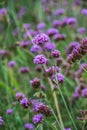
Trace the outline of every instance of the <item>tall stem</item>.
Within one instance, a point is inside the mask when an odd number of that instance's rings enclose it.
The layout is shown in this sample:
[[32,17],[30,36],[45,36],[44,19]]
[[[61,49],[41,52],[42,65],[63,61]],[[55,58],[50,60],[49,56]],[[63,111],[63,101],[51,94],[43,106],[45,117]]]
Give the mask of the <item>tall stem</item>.
[[[59,106],[56,93],[54,90],[53,95],[53,97],[55,105],[55,106],[57,113],[61,126],[62,130],[64,130],[64,126],[61,115]],[[53,90],[53,84],[50,78],[48,78],[48,81],[50,85],[52,92]],[[46,71],[47,66],[46,68],[46,65],[43,66]]]

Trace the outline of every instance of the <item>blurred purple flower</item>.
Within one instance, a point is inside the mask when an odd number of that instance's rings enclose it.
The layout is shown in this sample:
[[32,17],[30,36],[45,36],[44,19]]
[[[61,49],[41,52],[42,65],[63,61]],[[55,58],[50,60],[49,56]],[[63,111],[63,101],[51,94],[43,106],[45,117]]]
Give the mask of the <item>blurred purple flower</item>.
[[43,120],[43,115],[41,114],[36,114],[38,115],[34,115],[33,120],[34,124],[37,124],[42,122]]
[[30,123],[26,123],[25,126],[25,130],[34,130],[34,125]]
[[14,67],[16,66],[16,62],[14,61],[10,61],[8,64],[8,66],[13,68]]
[[46,64],[48,60],[42,53],[41,55],[39,55],[35,56],[34,60],[34,64]]
[[11,115],[13,112],[13,110],[11,109],[7,109],[6,112],[6,114]]

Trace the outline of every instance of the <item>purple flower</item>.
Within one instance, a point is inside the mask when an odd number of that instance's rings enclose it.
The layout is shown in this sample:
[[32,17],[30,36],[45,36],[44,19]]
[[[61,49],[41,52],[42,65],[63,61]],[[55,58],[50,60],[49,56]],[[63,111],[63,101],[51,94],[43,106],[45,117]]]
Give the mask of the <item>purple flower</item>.
[[86,88],[82,90],[82,97],[87,97],[87,88]]
[[13,31],[13,34],[16,38],[19,34],[19,29],[17,28],[16,27]]
[[31,43],[29,40],[27,41],[21,41],[20,43],[20,47],[24,48],[28,47]]
[[54,28],[59,27],[61,26],[61,21],[59,20],[54,20],[53,23],[53,27],[56,27]]
[[59,58],[60,54],[61,53],[57,50],[54,50],[54,52],[53,50],[51,54],[53,58]]
[[13,110],[11,109],[7,109],[6,112],[6,114],[11,115],[13,112]]
[[15,96],[16,98],[16,100],[20,101],[21,99],[25,97],[25,95],[23,93],[19,92],[17,92]]
[[0,115],[0,125],[3,125],[4,122],[2,117]]
[[21,67],[19,70],[20,73],[29,73],[30,72],[30,68],[28,67]]
[[43,115],[41,114],[36,114],[38,115],[34,115],[33,120],[34,124],[37,124],[42,122],[43,120]]
[[25,130],[34,130],[34,125],[30,123],[26,123],[25,126]]
[[47,25],[43,22],[42,22],[37,25],[37,29],[40,30],[44,29],[46,26]]
[[48,42],[50,43],[46,43],[44,46],[44,48],[48,51],[53,51],[56,47],[55,43]]
[[66,49],[66,53],[69,54],[72,52],[75,47],[79,45],[79,42],[73,41],[75,42],[71,42]]
[[53,38],[55,41],[64,40],[66,39],[66,35],[64,34],[55,34],[53,37]]
[[22,97],[22,101],[21,99],[20,103],[24,108],[28,108],[31,103],[25,96],[23,99]]
[[80,27],[80,29],[79,27],[77,31],[79,32],[77,33],[83,34],[87,31],[86,30],[84,27]]
[[34,36],[38,33],[37,32],[31,29],[30,29],[26,31],[23,36],[24,36],[25,39],[29,38],[29,36]]
[[64,9],[60,8],[61,9],[57,9],[53,14],[56,16],[64,14]]
[[41,55],[37,55],[34,59],[34,64],[46,64],[48,60],[49,59],[45,58],[45,57],[42,53]]
[[52,36],[59,33],[58,29],[53,28],[49,28],[47,31],[47,34],[50,36]]
[[40,86],[40,79],[39,78],[35,78],[32,80],[30,80],[30,83],[34,89],[41,87]]
[[30,29],[31,25],[29,23],[25,23],[24,25],[23,23],[23,28],[26,29]]
[[52,78],[53,80],[57,78],[58,82],[59,83],[63,83],[64,82],[64,78],[65,78],[61,73],[57,73],[54,75],[52,75]]
[[51,110],[48,106],[43,103],[35,103],[33,106],[33,111],[36,112],[43,114],[48,117],[52,115],[52,111]]
[[77,24],[77,19],[73,17],[71,17],[67,19],[67,24],[70,25]]
[[87,9],[83,8],[85,9],[82,9],[81,13],[86,16],[87,16]]
[[8,64],[9,67],[15,67],[16,66],[16,62],[14,61],[10,61]]
[[7,14],[8,10],[5,8],[1,8],[0,11],[0,16],[3,16]]
[[30,49],[31,52],[33,53],[38,52],[42,52],[42,48],[38,45],[33,45]]
[[57,73],[61,70],[60,69],[58,66],[53,66],[48,68],[47,67],[46,72],[48,76],[52,76],[53,74],[54,73],[58,72]]
[[37,35],[33,38],[32,42],[38,45],[44,45],[45,43],[50,41],[49,37],[45,34],[43,33],[41,33]]

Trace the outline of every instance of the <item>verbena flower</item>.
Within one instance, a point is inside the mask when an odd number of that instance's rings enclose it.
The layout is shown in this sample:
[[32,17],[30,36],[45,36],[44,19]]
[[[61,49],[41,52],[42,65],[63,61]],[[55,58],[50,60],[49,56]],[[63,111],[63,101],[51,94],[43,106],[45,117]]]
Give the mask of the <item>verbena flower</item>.
[[86,10],[85,8],[81,10],[81,13],[86,16],[87,16],[87,8]]
[[19,70],[20,73],[29,73],[30,72],[30,68],[28,67],[21,67]]
[[7,109],[6,112],[6,114],[11,115],[13,113],[13,109]]
[[43,103],[36,103],[35,105],[34,103],[33,111],[36,112],[43,114],[48,117],[52,115],[52,111],[51,110],[48,106]]
[[64,75],[61,74],[61,73],[57,73],[53,75],[52,76],[52,80],[58,80],[58,83],[61,83],[59,84],[63,83],[65,78]]
[[55,34],[53,37],[53,38],[55,41],[64,40],[66,39],[66,35],[64,34]]
[[29,99],[25,97],[20,100],[20,104],[25,108],[28,108],[29,107],[31,103]]
[[17,92],[15,96],[16,98],[16,100],[20,101],[21,99],[25,97],[25,95],[23,93],[19,92]]
[[34,89],[36,89],[40,87],[40,79],[36,77],[37,78],[35,78],[32,80],[30,80],[30,83]]
[[38,115],[34,115],[33,119],[32,119],[35,125],[36,124],[41,123],[43,120],[43,115],[41,114],[36,114]]
[[38,52],[42,52],[42,48],[38,45],[33,45],[30,49],[31,52],[33,53]]
[[51,56],[54,58],[59,58],[60,54],[61,53],[57,50],[53,50],[55,51],[52,51]]
[[42,53],[41,55],[39,55],[35,56],[34,60],[34,64],[46,64],[48,60]]
[[53,51],[56,47],[57,46],[53,43],[49,42],[50,43],[46,43],[44,46],[45,50],[49,51]]
[[59,33],[58,29],[53,28],[49,28],[47,31],[47,34],[50,36],[52,36]]
[[45,34],[43,33],[41,33],[37,35],[33,38],[32,42],[38,45],[44,45],[45,43],[50,41],[49,37]]
[[86,88],[82,90],[82,97],[83,97],[87,98],[87,88]]
[[10,61],[8,64],[9,67],[15,67],[16,66],[16,62],[14,61]]
[[46,26],[47,25],[43,22],[42,22],[37,25],[37,29],[40,30],[44,29]]
[[34,130],[35,129],[34,125],[30,123],[26,123],[24,127],[25,127],[25,130]]

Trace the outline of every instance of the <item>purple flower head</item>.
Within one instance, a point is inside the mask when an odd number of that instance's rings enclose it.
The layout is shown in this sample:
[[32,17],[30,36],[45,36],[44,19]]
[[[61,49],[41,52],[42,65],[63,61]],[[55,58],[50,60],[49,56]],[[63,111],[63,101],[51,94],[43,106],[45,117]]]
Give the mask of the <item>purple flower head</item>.
[[47,34],[50,36],[52,36],[59,33],[58,29],[52,28],[51,28],[47,30]]
[[0,50],[0,56],[7,57],[10,55],[10,52],[6,50]]
[[77,19],[73,17],[71,17],[67,19],[67,24],[70,25],[77,24]]
[[81,13],[86,16],[87,16],[87,8],[86,10],[85,8],[81,10]]
[[34,130],[34,125],[30,123],[26,123],[25,126],[25,130]]
[[81,28],[78,28],[77,32],[80,34],[84,34],[86,31],[87,30],[83,27],[79,27]]
[[55,43],[54,43],[49,42],[45,44],[44,47],[47,51],[53,51],[56,47]]
[[20,47],[24,48],[28,47],[31,43],[28,39],[28,41],[23,41],[23,39],[20,43]]
[[36,89],[40,87],[40,79],[36,77],[37,78],[35,78],[32,80],[30,80],[30,83],[34,89]]
[[8,12],[9,11],[5,8],[1,8],[0,11],[0,16],[5,16]]
[[21,67],[19,70],[20,73],[29,73],[30,72],[30,68],[28,67]]
[[59,58],[60,54],[61,53],[57,50],[54,50],[54,52],[53,50],[51,54],[53,58]]
[[64,34],[55,34],[53,37],[53,38],[55,41],[64,40],[66,39],[66,35]]
[[42,122],[43,120],[43,115],[41,114],[36,114],[38,115],[34,115],[33,120],[34,124],[37,124]]
[[23,93],[19,92],[17,92],[15,96],[16,98],[16,100],[20,101],[21,99],[25,97],[25,95]]
[[73,41],[75,42],[71,42],[66,49],[66,53],[69,54],[72,52],[75,47],[79,45],[79,42]]
[[38,52],[42,52],[42,48],[38,45],[33,45],[30,49],[31,52],[33,53]]
[[33,38],[32,42],[38,45],[44,45],[45,43],[50,41],[49,37],[45,34],[43,33],[41,33],[37,35]]
[[16,38],[19,34],[19,29],[17,28],[16,27],[13,31],[13,34]]
[[30,34],[31,36],[35,36],[37,33],[37,32],[31,29],[27,30],[24,34],[24,37],[25,39],[29,38]]
[[31,27],[32,26],[28,23],[24,23],[23,26],[24,29],[30,29]]
[[87,88],[86,88],[82,90],[82,97],[83,97],[87,98]]
[[4,122],[2,117],[0,115],[0,125],[3,125]]
[[53,74],[53,73],[57,72],[57,74],[60,70],[61,69],[57,66],[53,66],[48,68],[47,67],[46,72],[48,76],[52,76]]
[[56,79],[58,80],[58,83],[63,83],[65,78],[64,75],[61,74],[61,73],[57,73],[54,75],[52,75],[52,78],[53,80]]
[[46,26],[47,25],[43,22],[42,22],[37,25],[37,29],[40,30],[44,29]]
[[73,97],[76,101],[80,96],[80,94],[76,91],[75,93],[74,91]]
[[7,109],[6,112],[6,114],[11,115],[13,112],[13,110],[11,109]]
[[41,66],[38,66],[38,64],[35,68],[35,69],[37,72],[41,72],[42,70]]
[[12,68],[16,66],[16,62],[14,61],[10,61],[8,64],[8,66]]
[[33,111],[36,112],[43,114],[48,117],[52,115],[52,111],[51,110],[48,106],[43,103],[35,103],[33,106]]
[[29,107],[31,103],[28,99],[29,98],[24,97],[24,99],[23,97],[21,101],[20,99],[20,103],[24,108],[28,108]]
[[60,8],[61,9],[57,9],[53,14],[56,16],[58,16],[64,14],[64,9]]
[[61,26],[61,21],[59,20],[54,20],[53,23],[53,27],[56,27],[54,28],[59,27]]
[[37,55],[34,59],[34,64],[46,64],[48,60],[42,53],[41,55]]

